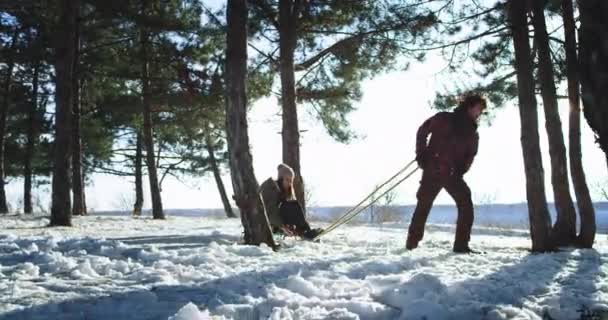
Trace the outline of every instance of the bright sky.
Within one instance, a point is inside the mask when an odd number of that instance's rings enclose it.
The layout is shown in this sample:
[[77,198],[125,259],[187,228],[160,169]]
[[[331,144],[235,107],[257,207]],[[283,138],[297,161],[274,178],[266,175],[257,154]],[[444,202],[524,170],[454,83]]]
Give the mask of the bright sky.
[[[416,130],[423,121],[435,113],[430,106],[436,90],[442,90],[447,81],[461,81],[456,78],[436,75],[445,65],[438,60],[431,59],[424,63],[413,64],[410,70],[379,75],[363,84],[363,97],[350,117],[352,128],[362,137],[347,145],[338,143],[328,136],[320,124],[315,123],[305,106],[300,107],[301,129],[308,129],[302,135],[301,160],[302,172],[312,195],[312,204],[321,206],[352,205],[356,203],[387,178],[414,158]],[[525,181],[520,138],[519,114],[515,103],[509,103],[504,109],[496,112],[490,126],[486,121],[481,126],[479,151],[471,170],[465,177],[471,188],[474,202],[512,203],[525,201]],[[260,182],[275,174],[276,165],[281,161],[281,147],[279,105],[275,96],[256,101],[250,114],[250,136],[256,176]],[[221,202],[213,177],[189,180],[187,186],[175,180],[167,180],[163,186],[163,204],[165,208],[221,208]],[[94,177],[94,184],[87,189],[88,207],[97,210],[130,209],[134,200],[132,179],[102,175]],[[590,186],[607,181],[607,165],[603,154],[595,144],[591,131],[583,119],[583,162]],[[397,204],[413,204],[420,176],[418,172],[397,189]],[[548,201],[553,199],[550,183],[550,168],[542,107],[539,103],[540,128]],[[21,196],[22,184],[16,181],[8,187],[8,198],[15,204]],[[568,110],[566,101],[561,101],[561,111],[565,137],[567,140]],[[451,198],[443,190],[436,203],[452,203]],[[232,192],[230,177],[224,169],[224,182],[231,196]],[[150,204],[147,185],[145,185],[145,208]],[[594,200],[599,200],[599,194],[593,193]]]

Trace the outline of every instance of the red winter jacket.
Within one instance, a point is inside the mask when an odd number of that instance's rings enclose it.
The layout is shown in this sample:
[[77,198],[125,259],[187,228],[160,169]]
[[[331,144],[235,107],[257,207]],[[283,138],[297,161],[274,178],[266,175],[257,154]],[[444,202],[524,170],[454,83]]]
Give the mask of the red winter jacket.
[[[464,110],[457,110],[453,112],[441,112],[426,120],[418,129],[417,136],[416,152],[419,163],[424,170],[430,166],[437,168],[443,174],[453,174],[462,175],[468,171],[477,152],[479,137],[477,131],[477,124],[472,120],[468,116]],[[427,139],[430,133],[430,140],[427,144]]]

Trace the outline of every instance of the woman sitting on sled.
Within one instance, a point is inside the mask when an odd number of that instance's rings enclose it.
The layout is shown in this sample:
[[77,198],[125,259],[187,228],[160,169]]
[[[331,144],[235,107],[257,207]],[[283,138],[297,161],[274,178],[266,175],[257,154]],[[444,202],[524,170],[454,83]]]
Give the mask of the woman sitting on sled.
[[320,228],[312,229],[306,219],[302,208],[296,198],[293,185],[295,175],[293,169],[284,164],[280,164],[277,169],[278,171],[278,177],[275,182],[270,178],[262,184],[261,188],[268,217],[274,233],[282,233],[289,236],[298,236],[307,239],[313,239],[323,231]]

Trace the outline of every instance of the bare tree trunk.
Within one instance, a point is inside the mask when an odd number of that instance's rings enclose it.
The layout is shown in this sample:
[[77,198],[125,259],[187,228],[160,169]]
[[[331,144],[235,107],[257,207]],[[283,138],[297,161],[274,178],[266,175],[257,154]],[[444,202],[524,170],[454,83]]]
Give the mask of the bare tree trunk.
[[207,146],[207,150],[209,154],[209,163],[213,172],[214,177],[219,192],[225,212],[228,218],[236,218],[237,216],[233,211],[226,191],[221,177],[221,173],[214,153],[215,151],[211,142],[209,139],[206,143]]
[[143,191],[143,180],[142,167],[143,139],[140,131],[138,129],[136,140],[135,168],[135,202],[133,212],[133,216],[140,216],[142,212],[143,204],[144,200]]
[[572,179],[581,221],[581,229],[578,238],[578,244],[584,248],[592,248],[596,232],[595,213],[587,184],[582,162],[580,114],[580,87],[578,75],[577,56],[576,31],[572,0],[562,0],[562,15],[564,23],[565,43],[566,59],[568,83],[568,92],[570,109],[569,118],[569,140],[570,170]]
[[228,0],[227,9],[227,30],[226,63],[225,67],[227,92],[226,97],[226,126],[232,184],[235,193],[234,198],[239,209],[242,223],[244,228],[244,243],[257,245],[261,243],[265,243],[273,248],[277,248],[274,242],[268,220],[264,212],[263,206],[259,199],[258,190],[259,186],[254,173],[249,145],[247,117],[246,81],[247,77],[247,20],[248,9],[246,0]]
[[293,168],[296,175],[294,184],[296,196],[304,209],[305,207],[304,182],[301,174],[300,157],[300,141],[298,117],[296,99],[294,54],[297,38],[297,23],[299,15],[301,11],[302,4],[302,0],[279,0],[279,7],[280,62],[281,93],[282,113],[282,156],[283,162]]
[[[150,94],[149,69],[149,60],[148,53],[149,39],[150,35],[145,26],[142,26],[140,37],[141,45],[142,79],[143,116],[144,143],[146,151],[146,161],[150,186],[152,206],[152,214],[154,219],[166,219],[163,211],[162,202],[155,161],[153,134],[153,126],[151,113]],[[146,0],[142,0],[142,14],[146,14]]]
[[[370,208],[370,223],[377,223],[375,208],[375,204],[372,204]],[[372,200],[373,202],[373,197]]]
[[72,136],[72,192],[73,198],[72,215],[76,216],[87,215],[84,206],[84,187],[82,173],[82,155],[81,132],[81,88],[82,82],[79,75],[80,71],[78,67],[80,58],[80,38],[79,23],[77,22],[76,26],[75,51],[73,75],[73,85]]
[[551,242],[551,220],[547,206],[544,182],[544,173],[542,163],[542,157],[539,144],[538,123],[538,115],[534,89],[533,66],[529,42],[525,1],[511,0],[509,11],[515,54],[515,66],[517,74],[519,105],[521,124],[521,139],[526,179],[526,185],[530,226],[530,233],[532,241],[532,251],[539,252],[551,250],[555,247]]
[[62,11],[56,43],[56,62],[55,66],[56,76],[56,90],[55,95],[56,107],[55,124],[56,130],[54,148],[54,164],[52,182],[52,204],[50,226],[71,226],[70,177],[71,137],[72,126],[71,119],[73,90],[72,85],[75,51],[76,25],[76,20],[80,3],[79,0],[63,0],[61,5]]
[[545,123],[549,144],[549,151],[551,163],[551,178],[557,217],[552,234],[557,246],[573,245],[576,241],[576,213],[570,193],[567,156],[558,107],[554,73],[550,54],[549,39],[547,32],[544,11],[544,1],[532,1],[533,11],[534,36],[539,55],[539,79],[546,121]]
[[8,56],[6,77],[3,84],[2,103],[0,106],[0,213],[4,214],[8,212],[8,207],[5,189],[5,168],[4,164],[5,158],[5,144],[6,126],[10,96],[10,90],[15,62],[15,48],[17,40],[18,32],[19,31],[15,30],[12,38]]
[[33,213],[32,197],[31,193],[32,189],[32,164],[36,139],[36,115],[38,108],[39,73],[40,71],[40,62],[37,62],[34,68],[32,87],[32,100],[30,105],[30,109],[28,113],[28,119],[27,138],[24,165],[24,194],[23,198],[24,208],[24,213],[29,214]]
[[579,67],[583,106],[583,112],[586,120],[596,136],[597,141],[600,147],[606,155],[608,160],[608,107],[608,90],[608,48],[608,13],[608,3],[604,0],[578,0],[580,16],[579,43]]

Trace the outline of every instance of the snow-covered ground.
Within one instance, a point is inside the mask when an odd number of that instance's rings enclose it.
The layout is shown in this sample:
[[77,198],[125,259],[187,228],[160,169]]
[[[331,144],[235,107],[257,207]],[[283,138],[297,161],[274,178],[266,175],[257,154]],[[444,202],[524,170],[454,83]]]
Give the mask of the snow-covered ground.
[[410,252],[404,250],[405,225],[365,226],[345,226],[328,235],[319,243],[282,239],[282,249],[275,253],[270,248],[239,245],[241,230],[240,221],[209,217],[171,216],[166,221],[105,215],[74,218],[73,228],[45,228],[48,218],[8,216],[0,218],[0,319],[164,319],[185,320],[214,318],[259,319],[543,319],[581,319],[581,310],[608,310],[608,240],[606,234],[598,234],[594,250],[568,249],[554,254],[530,254],[527,250],[530,246],[527,231],[475,227],[471,246],[487,253],[479,255],[458,255],[451,252],[453,229],[451,225],[430,224],[420,248]]

